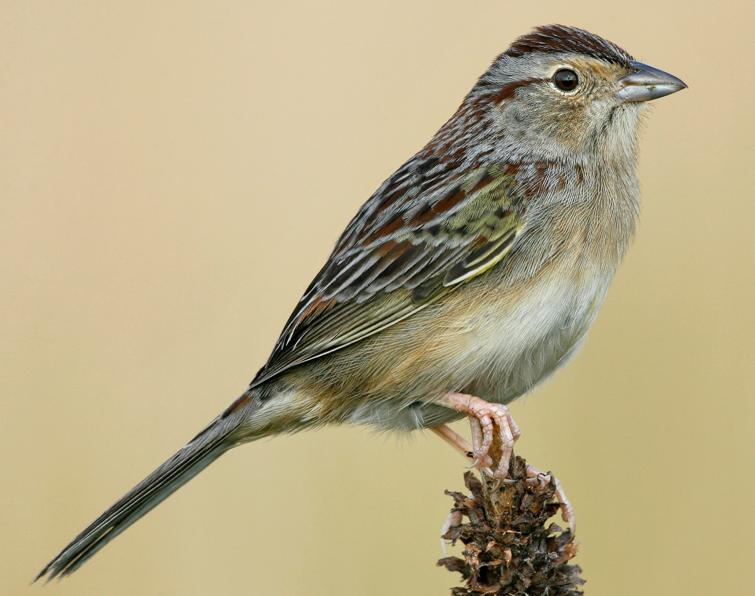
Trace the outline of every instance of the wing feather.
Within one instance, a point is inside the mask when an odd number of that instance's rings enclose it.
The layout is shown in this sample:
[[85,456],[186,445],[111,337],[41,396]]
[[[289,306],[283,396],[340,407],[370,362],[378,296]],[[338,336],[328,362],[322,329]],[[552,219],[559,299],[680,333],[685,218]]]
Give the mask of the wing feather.
[[462,171],[452,165],[415,157],[378,189],[348,226],[326,264],[305,293],[285,327],[268,362],[253,381],[255,386],[291,368],[362,340],[391,326],[421,310],[465,282],[484,273],[501,261],[510,250],[524,221],[526,204],[513,176],[506,173],[505,167],[488,166]]

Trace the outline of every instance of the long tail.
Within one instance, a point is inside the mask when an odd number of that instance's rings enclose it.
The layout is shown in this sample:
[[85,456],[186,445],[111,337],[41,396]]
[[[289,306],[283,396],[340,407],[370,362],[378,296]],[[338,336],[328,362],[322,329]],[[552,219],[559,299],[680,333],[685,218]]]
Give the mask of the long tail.
[[240,417],[224,415],[214,421],[191,441],[159,467],[101,515],[85,529],[51,561],[43,568],[34,581],[46,576],[48,580],[59,576],[63,577],[71,574],[109,542],[147,513],[236,444],[230,437],[238,425]]

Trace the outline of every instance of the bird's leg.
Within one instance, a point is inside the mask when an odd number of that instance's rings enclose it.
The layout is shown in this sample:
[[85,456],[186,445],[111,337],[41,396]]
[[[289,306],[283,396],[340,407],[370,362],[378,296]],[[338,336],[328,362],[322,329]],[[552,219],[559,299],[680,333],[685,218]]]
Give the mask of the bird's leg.
[[555,496],[560,506],[562,519],[566,522],[573,536],[576,529],[576,520],[574,510],[565,492],[558,479],[550,473],[543,473],[531,465],[527,465],[526,472],[528,478],[547,483],[554,482],[556,488],[555,492]]
[[[498,479],[505,479],[508,473],[509,464],[515,442],[521,436],[521,432],[506,406],[498,404],[492,404],[474,396],[455,393],[449,393],[438,403],[468,415],[472,432],[472,445],[446,424],[430,429],[465,457],[473,460],[475,466]],[[559,480],[551,474],[543,473],[533,466],[527,465],[526,472],[527,478],[542,483],[555,482],[555,497],[560,506],[562,518],[567,524],[573,535],[576,528],[576,522],[574,510]],[[451,511],[441,530],[441,537],[462,522],[459,512]],[[495,470],[491,470],[493,459],[490,452],[493,445],[497,428],[501,454],[498,465]],[[442,539],[442,547],[445,554],[445,543]]]
[[[475,467],[487,471],[496,478],[501,479],[507,477],[510,460],[513,452],[514,444],[521,434],[518,426],[514,421],[507,407],[503,405],[490,403],[474,396],[457,393],[448,393],[437,403],[465,414],[469,416],[472,429],[473,446],[472,451]],[[465,455],[469,448],[459,446],[467,444],[459,435],[444,425],[433,430],[448,442],[458,449],[464,449]],[[501,453],[496,470],[489,470],[492,460],[490,452],[496,435],[500,442],[500,449]]]
[[429,429],[446,442],[463,456],[469,459],[474,459],[474,454],[473,449],[469,442],[461,435],[455,432],[451,427],[445,424]]

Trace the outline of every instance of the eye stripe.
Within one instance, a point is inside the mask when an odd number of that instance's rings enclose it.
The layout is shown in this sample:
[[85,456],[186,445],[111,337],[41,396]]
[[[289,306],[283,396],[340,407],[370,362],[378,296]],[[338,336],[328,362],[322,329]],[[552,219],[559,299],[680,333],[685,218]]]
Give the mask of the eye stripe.
[[492,99],[495,103],[499,103],[513,96],[517,89],[535,83],[547,82],[550,79],[536,78],[528,78],[522,80],[510,82],[504,85],[492,95]]

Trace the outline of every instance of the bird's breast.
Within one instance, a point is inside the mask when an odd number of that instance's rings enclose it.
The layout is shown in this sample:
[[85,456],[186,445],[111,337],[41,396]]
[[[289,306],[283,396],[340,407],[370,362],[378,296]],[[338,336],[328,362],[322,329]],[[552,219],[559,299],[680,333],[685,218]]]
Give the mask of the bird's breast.
[[523,394],[562,365],[576,350],[602,304],[613,274],[613,269],[597,267],[575,273],[571,267],[556,267],[532,282],[503,292],[498,300],[491,301],[481,308],[470,325],[472,341],[467,345],[470,352],[470,367],[474,371],[470,389],[492,400],[506,403]]

